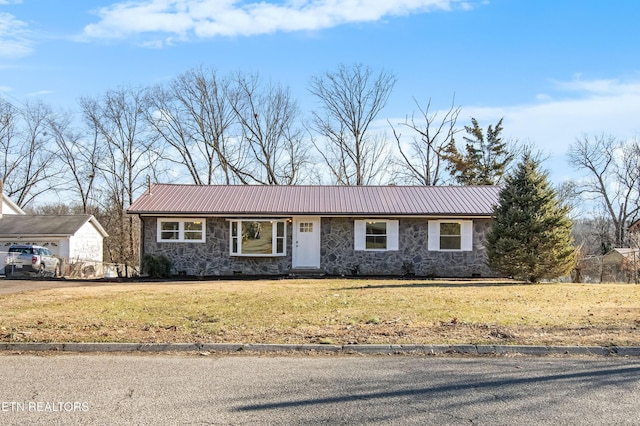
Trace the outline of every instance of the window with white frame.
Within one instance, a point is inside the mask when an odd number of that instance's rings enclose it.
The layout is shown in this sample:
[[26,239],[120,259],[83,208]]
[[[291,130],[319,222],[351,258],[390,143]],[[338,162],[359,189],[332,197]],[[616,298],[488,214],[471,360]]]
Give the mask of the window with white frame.
[[365,225],[365,248],[368,250],[387,250],[387,222],[383,221],[367,221]]
[[354,246],[355,250],[373,251],[398,250],[398,220],[374,219],[369,220],[356,220],[354,223]]
[[242,256],[284,256],[286,253],[286,220],[244,219],[230,221],[230,251],[231,255]]
[[428,249],[431,251],[471,251],[473,242],[473,220],[433,220],[429,222]]
[[201,242],[205,242],[205,237],[206,223],[205,219],[199,218],[168,218],[164,219],[158,219],[157,224],[157,242],[191,242],[196,243]]
[[457,222],[440,222],[440,250],[461,250],[461,223]]

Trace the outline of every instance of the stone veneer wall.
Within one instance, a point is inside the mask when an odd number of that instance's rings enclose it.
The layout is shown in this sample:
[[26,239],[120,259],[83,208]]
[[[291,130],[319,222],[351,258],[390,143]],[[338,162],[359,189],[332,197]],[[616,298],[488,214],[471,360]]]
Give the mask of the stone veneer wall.
[[289,272],[292,262],[291,254],[292,240],[291,234],[292,230],[291,223],[286,222],[286,255],[274,257],[260,257],[230,256],[229,250],[230,226],[228,221],[223,218],[206,217],[206,243],[175,243],[157,242],[157,218],[144,218],[144,246],[143,253],[154,255],[164,255],[171,260],[173,273],[200,276],[210,276],[242,274],[247,275],[281,275]]
[[497,276],[486,266],[486,238],[490,225],[490,219],[473,220],[473,252],[437,252],[428,250],[428,219],[403,218],[399,219],[399,251],[354,251],[354,223],[352,218],[322,218],[321,257],[321,267],[330,275],[404,275],[411,272],[417,276],[442,277],[493,277]]
[[[399,222],[399,251],[354,251],[354,220],[350,218],[321,218],[321,268],[331,275],[404,275],[411,272],[417,276],[438,277],[493,277],[497,276],[486,265],[486,237],[490,224],[488,219],[474,219],[473,252],[442,252],[428,251],[428,219],[401,218]],[[287,221],[286,234],[286,255],[278,257],[253,257],[229,256],[229,222],[223,218],[207,217],[206,222],[206,243],[161,243],[156,241],[157,223],[156,218],[144,218],[144,231],[143,254],[164,255],[171,260],[174,273],[198,276],[241,275],[283,275],[290,271],[292,264],[292,225]]]

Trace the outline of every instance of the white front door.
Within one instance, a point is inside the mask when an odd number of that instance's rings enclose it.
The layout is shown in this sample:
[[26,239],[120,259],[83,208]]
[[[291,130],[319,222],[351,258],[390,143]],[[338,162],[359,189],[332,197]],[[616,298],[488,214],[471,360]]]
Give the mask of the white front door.
[[293,252],[292,256],[293,268],[320,268],[320,224],[321,222],[319,217],[293,217]]

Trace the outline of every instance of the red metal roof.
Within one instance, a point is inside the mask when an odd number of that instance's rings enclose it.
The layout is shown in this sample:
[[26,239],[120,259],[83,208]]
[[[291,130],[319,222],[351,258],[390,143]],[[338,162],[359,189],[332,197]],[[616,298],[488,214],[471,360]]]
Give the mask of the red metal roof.
[[129,207],[128,212],[132,214],[154,215],[169,214],[240,215],[432,215],[473,215],[490,216],[499,199],[499,188],[494,186],[321,186],[209,185],[155,184]]

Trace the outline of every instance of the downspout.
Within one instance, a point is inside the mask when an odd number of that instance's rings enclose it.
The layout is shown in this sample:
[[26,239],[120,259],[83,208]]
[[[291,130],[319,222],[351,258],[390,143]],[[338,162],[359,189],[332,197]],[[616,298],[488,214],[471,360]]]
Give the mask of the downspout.
[[[139,273],[142,274],[143,270],[143,264],[142,260],[144,256],[145,251],[145,223],[143,217],[138,213],[139,225],[139,237],[140,241],[139,242],[138,265],[139,269]],[[151,176],[147,174],[147,194],[145,195],[152,196],[152,189]]]
[[145,243],[144,245],[145,239],[145,223],[143,217],[140,215],[138,215],[139,221],[140,231],[140,235],[138,259],[139,274],[142,274],[142,261],[144,253]]

